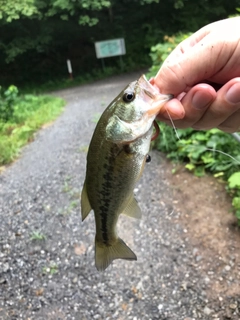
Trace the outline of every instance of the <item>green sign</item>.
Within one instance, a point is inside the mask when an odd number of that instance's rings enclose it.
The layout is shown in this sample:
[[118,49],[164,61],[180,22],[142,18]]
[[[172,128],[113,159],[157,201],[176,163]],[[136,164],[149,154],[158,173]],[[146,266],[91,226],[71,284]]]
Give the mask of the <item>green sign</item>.
[[95,42],[95,46],[96,54],[97,58],[101,58],[110,57],[114,56],[123,55],[126,53],[125,46],[125,42],[123,38],[119,38],[121,39],[116,39],[103,41]]

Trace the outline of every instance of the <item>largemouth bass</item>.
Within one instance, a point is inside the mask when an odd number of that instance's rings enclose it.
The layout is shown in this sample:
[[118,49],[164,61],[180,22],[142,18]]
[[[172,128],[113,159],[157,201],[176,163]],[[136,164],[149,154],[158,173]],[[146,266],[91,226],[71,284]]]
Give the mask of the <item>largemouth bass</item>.
[[133,251],[127,246],[123,240],[118,237],[116,227],[119,215],[124,214],[136,218],[141,218],[141,210],[138,205],[133,193],[134,187],[143,170],[150,147],[154,119],[162,107],[173,96],[160,94],[158,90],[151,85],[143,75],[140,79],[129,84],[110,104],[103,113],[96,127],[88,150],[87,161],[86,176],[81,196],[81,206],[82,220],[84,220],[92,209],[94,210],[96,228],[95,247],[95,263],[98,270],[105,270],[114,259],[138,260]]

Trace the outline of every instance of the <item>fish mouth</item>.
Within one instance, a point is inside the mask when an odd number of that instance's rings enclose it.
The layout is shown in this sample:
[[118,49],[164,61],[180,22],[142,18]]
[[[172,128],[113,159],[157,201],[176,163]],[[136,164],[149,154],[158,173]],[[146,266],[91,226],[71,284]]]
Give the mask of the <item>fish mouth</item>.
[[142,75],[138,80],[138,84],[139,88],[143,91],[143,99],[149,104],[149,108],[146,110],[146,114],[151,117],[152,116],[156,116],[167,101],[171,100],[174,96],[175,95],[169,94],[164,94],[160,93],[160,91],[149,82],[145,76],[146,75]]
[[149,97],[154,98],[155,96],[155,95],[159,94],[159,92],[156,87],[155,87],[149,82],[144,74],[137,80],[137,86],[138,84],[139,88],[143,90]]
[[167,102],[174,97],[174,96],[170,94],[168,95],[164,95],[164,98],[162,94],[159,94],[160,96],[161,97],[155,96],[155,98],[152,102],[150,107],[146,112],[149,117],[154,116],[156,116],[160,111],[165,104]]

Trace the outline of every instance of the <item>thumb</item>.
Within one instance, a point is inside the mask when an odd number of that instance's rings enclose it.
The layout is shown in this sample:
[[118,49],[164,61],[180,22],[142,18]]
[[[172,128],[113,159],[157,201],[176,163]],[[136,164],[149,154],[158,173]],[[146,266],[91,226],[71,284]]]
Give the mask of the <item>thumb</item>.
[[219,33],[210,33],[203,36],[197,39],[195,34],[178,45],[172,52],[165,61],[154,79],[154,83],[159,87],[161,92],[174,94],[175,96],[183,92],[186,92],[197,83],[207,80],[211,81],[212,77],[222,70],[228,59],[231,54],[231,46],[225,46],[224,50],[224,54],[222,53],[224,41],[219,37]]

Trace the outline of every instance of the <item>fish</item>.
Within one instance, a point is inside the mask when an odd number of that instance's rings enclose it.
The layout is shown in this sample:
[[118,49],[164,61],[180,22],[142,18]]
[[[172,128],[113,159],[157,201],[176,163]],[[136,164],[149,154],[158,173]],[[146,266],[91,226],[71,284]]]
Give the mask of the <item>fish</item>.
[[137,260],[136,255],[117,234],[117,224],[120,213],[135,218],[140,219],[142,215],[141,210],[134,196],[133,191],[136,183],[142,175],[145,163],[149,161],[148,153],[150,148],[151,139],[153,131],[153,123],[157,114],[167,101],[173,97],[172,95],[162,94],[143,75],[137,80],[132,82],[110,103],[101,116],[97,124],[90,143],[87,156],[86,175],[81,195],[81,207],[82,221],[84,221],[92,209],[94,211],[96,231],[95,240],[95,265],[98,271],[103,271],[116,259]]

